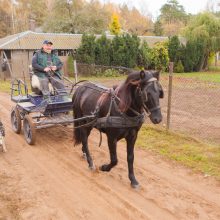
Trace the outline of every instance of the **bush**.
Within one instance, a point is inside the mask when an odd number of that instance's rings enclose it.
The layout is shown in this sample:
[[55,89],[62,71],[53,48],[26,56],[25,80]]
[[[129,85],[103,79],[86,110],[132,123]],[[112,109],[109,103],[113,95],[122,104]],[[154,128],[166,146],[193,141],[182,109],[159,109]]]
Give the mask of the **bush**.
[[102,65],[110,65],[111,59],[111,40],[107,39],[106,35],[102,35],[101,38],[100,38],[96,40],[95,49],[95,64]]
[[68,75],[69,77],[73,77],[74,75],[74,69],[73,58],[70,54],[70,57],[69,55],[67,61]]
[[114,69],[108,69],[103,72],[100,70],[96,70],[94,74],[93,75],[93,76],[100,77],[117,77],[121,76],[120,72]]
[[189,40],[186,45],[184,52],[184,54],[183,63],[185,72],[189,72],[198,71],[200,70],[200,66],[202,62],[202,60],[204,56],[204,51],[205,47],[202,39],[196,39],[194,40]]
[[84,63],[90,64],[94,64],[95,62],[95,46],[96,48],[95,41],[95,36],[93,35],[88,35],[84,34],[82,37],[82,41],[80,46],[77,50],[77,54],[76,55],[77,61]]
[[138,53],[137,60],[137,65],[141,68],[149,69],[151,62],[151,49],[148,45],[147,42],[144,42],[141,46]]
[[159,69],[166,70],[168,66],[169,60],[168,50],[166,46],[164,46],[164,43],[158,42],[158,44],[157,42],[153,48],[152,47],[151,54],[151,67],[155,69]]
[[112,41],[112,62],[111,60],[112,65],[118,66],[122,66],[130,68],[134,68],[137,64],[136,65],[137,60],[140,42],[139,38],[135,35],[131,35],[128,34],[120,36],[115,36]]
[[175,62],[174,71],[174,72],[179,73],[183,73],[184,71],[184,67],[180,59],[176,64]]

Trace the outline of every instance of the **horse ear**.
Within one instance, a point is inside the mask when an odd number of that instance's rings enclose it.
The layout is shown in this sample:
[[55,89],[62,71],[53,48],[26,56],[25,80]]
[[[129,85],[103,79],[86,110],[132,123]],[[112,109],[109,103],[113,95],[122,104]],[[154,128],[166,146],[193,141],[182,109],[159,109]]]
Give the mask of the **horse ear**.
[[159,82],[160,71],[153,71],[152,73],[153,77],[155,77]]
[[141,70],[140,73],[140,78],[143,80],[145,78],[145,74],[144,70]]

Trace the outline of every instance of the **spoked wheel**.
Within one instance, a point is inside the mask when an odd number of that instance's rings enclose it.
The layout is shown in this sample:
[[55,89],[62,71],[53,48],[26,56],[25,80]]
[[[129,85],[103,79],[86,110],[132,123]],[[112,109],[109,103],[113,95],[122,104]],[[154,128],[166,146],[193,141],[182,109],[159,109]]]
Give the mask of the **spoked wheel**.
[[11,113],[11,122],[12,128],[15,133],[20,134],[21,130],[21,117],[19,112],[17,108],[16,107],[14,108],[13,109]]
[[25,139],[28,144],[33,145],[35,143],[36,139],[36,129],[32,120],[32,118],[28,115],[26,115],[23,120],[23,128]]

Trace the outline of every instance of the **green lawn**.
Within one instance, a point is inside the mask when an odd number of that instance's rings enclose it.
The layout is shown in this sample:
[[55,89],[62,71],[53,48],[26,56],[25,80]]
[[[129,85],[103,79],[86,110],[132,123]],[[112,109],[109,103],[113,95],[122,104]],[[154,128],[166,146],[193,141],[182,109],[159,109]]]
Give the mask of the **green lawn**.
[[220,83],[220,71],[218,72],[200,72],[184,73],[174,73],[174,77],[177,76],[181,78],[191,78],[196,80],[208,82]]
[[155,152],[160,154],[169,159],[177,161],[180,163],[193,169],[196,171],[200,171],[206,174],[216,176],[220,181],[220,145],[212,145],[201,142],[189,137],[166,131],[167,130],[155,128],[154,126],[144,125],[140,130],[136,144],[136,146],[144,148]]
[[0,92],[5,92],[10,93],[10,89],[11,83],[8,79],[7,81],[0,80]]

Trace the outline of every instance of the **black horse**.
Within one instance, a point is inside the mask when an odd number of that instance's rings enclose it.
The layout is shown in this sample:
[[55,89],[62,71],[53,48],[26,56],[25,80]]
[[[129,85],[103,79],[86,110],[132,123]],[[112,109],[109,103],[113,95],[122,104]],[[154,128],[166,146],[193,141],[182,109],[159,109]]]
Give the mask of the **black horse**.
[[88,144],[88,137],[93,127],[95,127],[102,132],[106,133],[110,155],[110,163],[101,166],[99,170],[106,171],[110,171],[118,162],[116,149],[117,141],[125,137],[127,144],[127,157],[129,177],[132,187],[136,187],[139,185],[135,177],[133,169],[134,153],[134,147],[139,129],[141,128],[143,121],[143,114],[144,110],[148,113],[151,120],[154,124],[160,123],[162,119],[161,111],[159,103],[159,98],[163,98],[163,91],[159,81],[159,72],[155,71],[142,71],[140,72],[136,72],[130,73],[125,81],[121,85],[116,87],[113,89],[108,89],[89,82],[85,83],[77,88],[73,96],[73,104],[74,118],[76,119],[91,115],[96,115],[96,120],[91,122],[85,121],[75,121],[74,126],[79,128],[74,128],[75,144],[79,144],[82,143],[82,150],[86,157],[90,168],[93,169],[94,167],[93,161],[90,155]]

